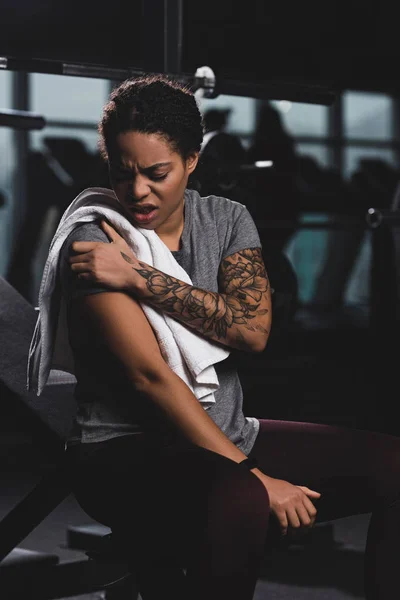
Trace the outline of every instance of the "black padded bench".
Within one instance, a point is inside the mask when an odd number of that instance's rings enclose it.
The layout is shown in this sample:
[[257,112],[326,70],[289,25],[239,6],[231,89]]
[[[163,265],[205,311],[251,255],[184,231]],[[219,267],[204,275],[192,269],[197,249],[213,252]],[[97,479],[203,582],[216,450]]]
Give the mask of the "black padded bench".
[[[0,276],[0,409],[4,415],[16,414],[22,429],[26,428],[34,447],[40,449],[39,456],[43,456],[46,464],[38,484],[15,505],[0,521],[0,599],[5,600],[24,600],[34,589],[36,598],[43,600],[75,596],[102,590],[113,590],[114,597],[137,599],[133,578],[120,556],[110,554],[108,543],[99,544],[99,548],[105,547],[106,553],[97,552],[95,557],[87,556],[80,560],[61,561],[57,554],[31,551],[18,546],[71,492],[63,465],[65,440],[76,408],[73,393],[75,381],[69,374],[53,370],[40,398],[25,389],[28,350],[37,318],[37,311],[6,281]],[[124,594],[119,593],[122,585]]]
[[9,573],[19,574],[17,572],[22,572],[25,574],[29,569],[33,570],[44,567],[52,566],[58,564],[60,558],[55,554],[47,553],[21,548],[15,548],[6,556],[0,564],[0,577],[2,578]]
[[90,524],[76,525],[70,525],[67,529],[67,547],[74,550],[90,551],[96,549],[102,539],[111,534],[111,530],[107,527],[103,525],[95,523],[88,523]]

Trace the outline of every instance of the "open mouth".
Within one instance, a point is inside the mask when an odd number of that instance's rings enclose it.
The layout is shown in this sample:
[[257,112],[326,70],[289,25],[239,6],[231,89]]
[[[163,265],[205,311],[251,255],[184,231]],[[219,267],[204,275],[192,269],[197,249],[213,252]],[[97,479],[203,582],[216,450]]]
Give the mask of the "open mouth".
[[134,219],[139,223],[148,223],[156,216],[158,209],[152,206],[146,207],[133,207],[129,209]]
[[141,207],[139,206],[132,206],[130,209],[131,211],[136,212],[142,214],[148,214],[153,211],[156,210],[156,207],[149,205]]

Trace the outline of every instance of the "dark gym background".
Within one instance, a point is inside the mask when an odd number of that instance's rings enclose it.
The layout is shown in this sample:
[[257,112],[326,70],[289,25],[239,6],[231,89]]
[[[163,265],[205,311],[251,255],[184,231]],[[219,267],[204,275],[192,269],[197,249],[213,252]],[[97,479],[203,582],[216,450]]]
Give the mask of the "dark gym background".
[[[204,195],[215,192],[248,205],[262,237],[264,258],[274,292],[274,323],[269,343],[262,355],[240,357],[247,416],[321,422],[400,434],[397,418],[397,375],[399,279],[400,106],[395,17],[375,2],[283,3],[187,2],[160,0],[113,2],[100,11],[98,3],[3,0],[0,9],[0,278],[7,287],[0,287],[0,519],[6,516],[52,466],[55,459],[44,442],[46,426],[40,420],[47,411],[58,435],[63,427],[63,413],[56,403],[63,393],[56,385],[42,402],[25,397],[23,387],[25,342],[20,336],[32,326],[42,272],[50,241],[63,211],[84,186],[109,186],[106,169],[98,156],[96,124],[109,92],[117,82],[139,71],[167,72],[192,82],[198,67],[210,66],[217,82],[208,97],[198,94],[208,133],[199,168],[191,183]],[[268,557],[257,588],[256,598],[362,599],[362,561],[368,515],[317,528],[310,543],[290,546],[282,557]],[[69,547],[69,528],[91,522],[69,495],[19,541],[18,547],[58,557],[59,561],[79,561],[85,558],[84,549]],[[81,594],[82,598],[103,598],[104,589]],[[18,569],[33,568],[28,555]],[[37,598],[29,589],[25,597]]]

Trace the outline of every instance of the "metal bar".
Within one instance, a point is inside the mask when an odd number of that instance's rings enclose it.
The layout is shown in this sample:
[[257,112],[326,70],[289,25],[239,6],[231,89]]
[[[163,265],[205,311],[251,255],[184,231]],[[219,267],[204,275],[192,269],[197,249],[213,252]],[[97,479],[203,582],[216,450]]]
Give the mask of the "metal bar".
[[82,121],[63,120],[63,121],[55,119],[48,119],[46,123],[46,127],[54,127],[68,129],[96,130],[98,125],[96,122]]
[[28,111],[7,109],[0,109],[0,127],[7,127],[20,130],[42,130],[46,125],[46,121],[43,116]]
[[35,72],[53,74],[62,74],[62,62],[58,61],[52,61],[37,59],[23,59],[11,57],[0,57],[0,68],[14,71]]
[[326,84],[306,83],[299,81],[273,80],[269,80],[268,83],[246,82],[222,77],[223,78],[219,78],[217,73],[217,81],[218,93],[223,94],[270,100],[288,100],[298,102],[327,105],[331,105],[335,100],[337,92],[331,84]]
[[[19,59],[12,57],[0,57],[0,68],[18,71],[44,73],[121,80],[130,77],[143,75],[144,72],[152,73],[163,72],[173,77],[179,75],[164,69],[164,3],[160,0],[143,0],[142,56],[145,57],[145,69],[139,69],[134,66],[124,69],[119,69],[103,65],[72,63],[64,63],[60,61],[50,61],[38,59]],[[336,96],[336,91],[328,84],[306,83],[299,81],[271,80],[266,83],[246,82],[234,79],[222,78],[217,81],[219,94],[223,94],[256,98],[261,99],[285,99],[300,102],[331,105]],[[169,0],[175,2],[175,9],[169,18],[172,23],[175,14],[175,30],[170,24],[168,37],[169,59],[170,64],[174,62],[173,67],[178,69],[181,58],[181,53],[179,21],[182,13],[180,0]],[[196,86],[196,79],[193,73],[180,73],[178,78],[189,85]],[[171,55],[174,38],[175,40],[175,55]],[[151,29],[152,35],[147,34]],[[146,29],[146,22],[150,24]]]
[[14,127],[11,133],[13,140],[13,150],[15,163],[19,167],[12,173],[12,197],[11,206],[12,218],[9,225],[12,243],[10,251],[12,257],[12,249],[16,242],[21,231],[27,209],[28,187],[28,177],[29,129],[41,129],[45,126],[45,121],[43,117],[39,115],[34,115],[32,119],[30,109],[29,76],[27,72],[14,72],[12,75],[12,104],[13,110],[3,112],[8,114],[8,123],[13,122]]
[[111,79],[118,80],[123,80],[131,76],[143,74],[143,71],[137,70],[112,68],[100,65],[94,65],[70,63],[62,63],[62,74],[69,76],[77,76],[89,78]]

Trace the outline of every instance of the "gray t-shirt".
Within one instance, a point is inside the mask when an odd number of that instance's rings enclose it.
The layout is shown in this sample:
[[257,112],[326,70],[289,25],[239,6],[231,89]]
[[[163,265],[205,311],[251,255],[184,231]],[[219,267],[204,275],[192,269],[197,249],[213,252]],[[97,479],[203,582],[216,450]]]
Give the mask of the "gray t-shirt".
[[[106,440],[116,436],[142,432],[150,432],[162,435],[169,427],[154,405],[137,395],[118,362],[102,343],[101,338],[87,323],[78,323],[69,317],[69,329],[70,343],[74,354],[77,382],[75,393],[79,408],[74,435],[86,443]],[[181,249],[172,253],[177,261],[189,275],[194,286],[218,293],[218,274],[220,263],[225,257],[247,248],[261,247],[260,239],[254,222],[247,208],[240,203],[221,197],[212,196],[202,197],[195,190],[185,190],[184,227],[181,239]],[[243,396],[236,365],[237,352],[232,350],[229,357],[215,366],[220,385],[215,394],[215,403],[206,411],[223,432],[247,455],[252,448],[259,429],[259,419],[243,416]],[[97,221],[80,225],[68,236],[61,251],[60,270],[62,287],[70,315],[70,301],[83,295],[108,291],[105,287],[78,279],[72,272],[65,259],[72,253],[71,243],[77,240],[110,242]]]

